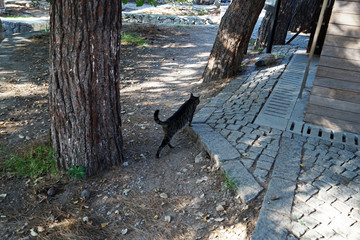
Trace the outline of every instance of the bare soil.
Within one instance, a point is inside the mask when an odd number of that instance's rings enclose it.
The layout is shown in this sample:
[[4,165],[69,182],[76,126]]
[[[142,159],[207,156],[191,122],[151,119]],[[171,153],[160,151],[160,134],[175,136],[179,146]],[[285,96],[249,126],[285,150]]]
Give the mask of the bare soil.
[[[149,44],[144,46],[122,45],[122,61],[123,71],[121,93],[125,163],[85,180],[72,180],[66,175],[59,177],[47,176],[38,178],[34,181],[1,171],[0,180],[0,239],[35,239],[31,233],[41,239],[250,239],[261,204],[257,201],[248,206],[241,203],[234,192],[226,187],[226,181],[221,171],[214,167],[213,163],[189,137],[185,130],[176,135],[172,142],[176,149],[164,148],[160,159],[155,159],[155,152],[161,141],[163,129],[153,121],[153,114],[156,109],[160,109],[160,119],[168,118],[189,97],[191,92],[202,97],[199,109],[218,93],[225,83],[215,83],[211,85],[202,85],[200,78],[216,34],[216,27],[211,26],[183,27],[163,27],[148,25],[124,25],[124,31],[142,36]],[[47,96],[48,86],[48,38],[46,34],[40,34],[21,45],[11,56],[11,63],[0,71],[0,92],[4,93],[0,99],[0,144],[4,149],[0,157],[6,157],[11,152],[21,152],[41,142],[48,141],[49,129],[49,122]],[[85,199],[81,198],[81,192],[86,189],[90,192],[90,197]],[[55,187],[55,196],[48,196],[47,192],[50,187]],[[194,162],[197,155],[201,156],[200,161]]]

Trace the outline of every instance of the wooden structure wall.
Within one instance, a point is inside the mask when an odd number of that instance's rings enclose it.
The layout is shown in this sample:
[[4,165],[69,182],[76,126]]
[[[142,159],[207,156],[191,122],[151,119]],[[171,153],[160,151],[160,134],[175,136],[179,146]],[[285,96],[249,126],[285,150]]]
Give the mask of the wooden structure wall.
[[336,0],[334,6],[327,32],[323,49],[321,54],[315,79],[305,117],[305,122],[307,122],[333,129],[337,131],[345,131],[360,134],[360,0]]

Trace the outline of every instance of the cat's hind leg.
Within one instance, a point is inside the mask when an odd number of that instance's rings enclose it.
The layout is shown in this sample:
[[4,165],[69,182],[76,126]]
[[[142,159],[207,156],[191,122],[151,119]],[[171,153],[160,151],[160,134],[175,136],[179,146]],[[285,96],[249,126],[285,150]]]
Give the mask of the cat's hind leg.
[[170,145],[170,138],[168,137],[164,137],[164,138],[161,144],[158,149],[156,154],[156,158],[160,158],[160,153],[163,148],[167,145],[171,146]]

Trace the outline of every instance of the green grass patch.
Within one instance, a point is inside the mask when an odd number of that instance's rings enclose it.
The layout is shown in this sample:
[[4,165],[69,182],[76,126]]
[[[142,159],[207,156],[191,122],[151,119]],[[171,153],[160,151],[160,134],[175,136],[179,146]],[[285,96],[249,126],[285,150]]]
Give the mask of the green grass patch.
[[3,169],[6,172],[10,172],[16,176],[25,177],[29,177],[33,180],[38,177],[49,174],[57,174],[58,172],[56,166],[56,160],[54,152],[51,145],[42,144],[36,147],[32,147],[24,153],[12,153],[7,157],[3,159],[0,159],[0,161],[4,164]]
[[238,187],[236,185],[237,181],[235,179],[231,178],[230,177],[226,172],[223,172],[222,175],[225,187],[225,188],[229,190],[234,191],[238,190]]
[[120,35],[122,35],[122,43],[126,45],[142,46],[147,45],[148,45],[148,42],[143,39],[142,37],[138,36],[133,33],[124,33],[124,32]]

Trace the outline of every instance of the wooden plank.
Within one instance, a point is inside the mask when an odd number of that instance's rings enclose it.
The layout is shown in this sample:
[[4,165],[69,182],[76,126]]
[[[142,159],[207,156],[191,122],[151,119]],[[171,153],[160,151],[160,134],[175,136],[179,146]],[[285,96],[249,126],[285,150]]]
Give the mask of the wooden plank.
[[360,25],[359,27],[355,26],[342,25],[334,24],[329,24],[327,31],[327,34],[334,35],[345,36],[355,38],[360,38]]
[[360,26],[360,15],[356,14],[343,13],[337,12],[335,12],[331,14],[330,24],[333,24],[348,25],[353,26]]
[[335,79],[319,77],[316,77],[316,78],[313,85],[316,86],[326,87],[339,90],[352,92],[356,93],[360,93],[360,85],[359,83],[351,82],[344,81]]
[[351,60],[360,61],[360,49],[350,49],[338,47],[330,46],[324,46],[322,50],[322,55],[333,57],[337,57],[339,58]]
[[334,4],[333,11],[331,12],[339,12],[344,13],[359,14],[360,12],[360,2],[358,1],[352,2],[344,1],[340,1],[336,0]]
[[[356,82],[360,84],[360,72],[350,71],[345,70],[341,69],[341,65],[337,66],[318,66],[316,74],[316,76],[329,78],[342,80],[345,81]],[[340,67],[338,68],[334,68],[336,67]]]
[[324,45],[331,46],[336,46],[345,48],[350,49],[360,49],[360,39],[358,38],[354,38],[342,36],[333,35],[327,34],[325,40]]
[[341,66],[342,69],[352,71],[360,71],[360,61],[345,61],[342,59],[331,57],[326,56],[322,55],[319,60],[318,66]]
[[333,99],[323,97],[312,95],[310,97],[309,104],[312,104],[326,107],[339,110],[355,113],[360,113],[360,104],[358,103],[352,103],[344,101]]
[[334,119],[338,119],[344,121],[355,123],[359,124],[360,114],[360,113],[354,113],[346,111],[316,105],[312,104],[309,104],[306,110],[306,113],[317,114],[315,115],[320,115],[326,118],[329,117]]
[[360,93],[348,92],[350,91],[344,91],[336,89],[326,88],[328,87],[313,86],[311,93],[313,95],[329,98],[334,99],[345,101],[347,102],[360,103]]
[[326,118],[322,116],[309,113],[305,115],[305,122],[311,123],[325,127],[332,129],[335,131],[339,131],[350,132],[358,134],[360,133],[360,125],[355,123],[351,123],[341,120],[330,118],[328,117]]

